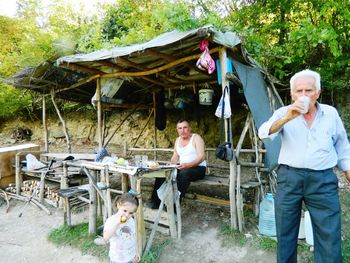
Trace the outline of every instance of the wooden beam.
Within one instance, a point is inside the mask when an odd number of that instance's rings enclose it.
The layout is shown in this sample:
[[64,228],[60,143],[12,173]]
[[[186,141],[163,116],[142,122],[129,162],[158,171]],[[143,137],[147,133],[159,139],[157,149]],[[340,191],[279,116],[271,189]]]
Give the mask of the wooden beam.
[[[197,59],[201,56],[201,52],[200,54],[197,54],[182,58],[172,62],[166,65],[153,69],[141,72],[126,72],[106,73],[101,75],[101,77],[107,78],[111,78],[121,76],[133,76],[133,77],[149,75],[158,73],[165,70],[173,67],[182,63],[196,59]],[[210,50],[210,54],[218,52],[223,48],[219,47],[217,47]]]
[[62,67],[64,67],[77,71],[77,70],[85,72],[92,74],[105,74],[105,72],[92,68],[79,65],[75,63],[68,63],[64,62],[59,65]]
[[102,101],[101,106],[101,108],[104,110],[109,110],[117,108],[126,109],[131,109],[137,106],[139,108],[137,109],[144,110],[149,109],[153,106],[149,105],[143,104],[119,104],[103,103]]
[[[121,71],[125,70],[124,68],[116,64],[106,60],[98,61],[98,63],[99,63],[106,66],[110,67],[119,71]],[[162,83],[151,78],[146,77],[142,76],[144,77],[139,77],[149,82],[157,85],[166,87],[166,84]],[[130,61],[127,62],[131,63]],[[135,82],[137,81],[135,80],[134,80]]]
[[[170,62],[177,60],[177,58],[169,54],[164,54],[166,53],[159,52],[154,49],[146,49],[144,53],[154,56],[156,56],[164,59]],[[188,68],[196,71],[200,73],[204,73],[200,69],[190,64],[186,63],[184,63],[184,66]]]
[[[118,57],[114,59],[116,60],[114,61],[120,61],[122,63],[127,65],[127,66],[135,68],[142,71],[146,71],[150,69],[141,65],[128,60],[122,57]],[[164,77],[162,78],[167,79],[173,82],[178,83],[178,82],[182,80],[180,80],[176,78],[169,76],[166,75],[162,73],[159,73],[159,76]]]

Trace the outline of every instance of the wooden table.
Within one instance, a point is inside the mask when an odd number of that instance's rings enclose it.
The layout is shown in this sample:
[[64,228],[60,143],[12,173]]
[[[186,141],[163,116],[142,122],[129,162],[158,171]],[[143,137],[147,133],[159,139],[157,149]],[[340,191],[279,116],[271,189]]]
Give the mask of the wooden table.
[[[144,168],[140,168],[133,166],[128,166],[113,164],[105,164],[97,162],[92,162],[82,161],[80,165],[88,175],[90,187],[89,227],[89,234],[96,234],[97,204],[97,192],[103,200],[109,217],[112,213],[110,194],[109,181],[108,177],[111,175],[121,175],[122,181],[122,192],[127,192],[128,188],[127,181],[129,180],[131,189],[141,194],[142,193],[141,182],[143,178],[165,178],[166,192],[164,200],[162,200],[155,219],[150,236],[146,244],[146,238],[142,198],[139,199],[139,207],[136,214],[137,236],[138,246],[139,252],[147,252],[151,246],[156,229],[158,225],[161,211],[163,210],[164,204],[167,206],[167,212],[169,223],[170,233],[172,238],[181,238],[181,211],[179,202],[179,198],[174,198],[177,188],[176,178],[177,172],[175,166],[162,166],[156,169]],[[105,195],[97,185],[96,175],[94,171],[100,170],[104,176],[101,176],[107,185],[107,190]],[[174,206],[174,199],[177,212],[175,215]],[[69,161],[67,164],[70,165]]]

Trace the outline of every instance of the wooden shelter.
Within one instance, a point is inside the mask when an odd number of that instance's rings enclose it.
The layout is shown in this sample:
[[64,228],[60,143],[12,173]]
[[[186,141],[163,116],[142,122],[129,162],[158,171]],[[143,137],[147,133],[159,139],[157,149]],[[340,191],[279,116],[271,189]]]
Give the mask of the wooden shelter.
[[[17,74],[11,84],[18,87],[31,89],[44,95],[51,95],[53,102],[55,97],[86,103],[93,101],[97,110],[99,148],[105,146],[102,129],[102,111],[114,108],[131,108],[135,109],[148,108],[152,109],[154,120],[157,116],[156,94],[163,90],[188,90],[197,92],[201,88],[221,84],[222,90],[231,83],[242,89],[251,112],[248,117],[237,146],[233,146],[236,156],[230,163],[230,193],[231,223],[232,227],[241,229],[240,220],[242,209],[239,205],[240,193],[239,176],[242,163],[239,159],[243,141],[247,133],[251,134],[252,146],[251,151],[255,156],[255,164],[250,165],[256,168],[257,176],[265,167],[265,171],[271,171],[276,163],[279,147],[275,145],[265,145],[268,150],[263,162],[261,155],[261,143],[257,140],[255,125],[259,126],[282,103],[269,76],[250,56],[243,47],[239,38],[234,32],[222,32],[211,26],[206,26],[185,32],[175,31],[165,33],[145,43],[113,48],[109,50],[100,50],[86,54],[78,54],[59,58],[55,63],[44,63],[37,68],[31,69],[25,74]],[[209,52],[212,58],[216,63],[216,70],[211,74],[197,67],[196,63],[203,53],[200,49],[200,42],[207,39],[209,46]],[[231,128],[231,118],[225,120],[225,131]],[[45,112],[45,100],[43,100],[43,122],[46,127]],[[157,148],[157,129],[154,133],[154,147]],[[48,149],[47,138],[47,128],[45,127],[46,149]],[[232,134],[225,132],[227,141]]]

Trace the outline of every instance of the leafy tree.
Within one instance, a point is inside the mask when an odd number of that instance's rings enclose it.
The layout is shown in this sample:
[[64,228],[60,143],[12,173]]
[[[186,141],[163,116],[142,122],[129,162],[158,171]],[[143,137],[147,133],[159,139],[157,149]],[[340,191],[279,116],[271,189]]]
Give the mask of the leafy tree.
[[247,1],[233,2],[230,6],[231,10],[229,19],[233,22],[232,29],[240,33],[247,47],[262,64],[266,66],[268,70],[278,78],[287,81],[292,73],[304,68],[311,68],[317,70],[321,73],[324,87],[328,89],[345,89],[349,84],[349,48],[350,2],[345,0],[316,1],[312,0],[285,0],[279,1],[275,0],[255,1]]

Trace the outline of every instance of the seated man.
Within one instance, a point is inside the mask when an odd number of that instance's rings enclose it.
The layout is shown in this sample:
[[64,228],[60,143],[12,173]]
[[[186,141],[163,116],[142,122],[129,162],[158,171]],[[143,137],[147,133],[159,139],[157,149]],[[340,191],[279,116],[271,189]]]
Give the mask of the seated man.
[[[171,164],[176,164],[177,172],[177,181],[178,189],[181,193],[180,197],[180,201],[184,198],[191,181],[195,181],[204,178],[206,170],[205,151],[204,152],[205,146],[204,141],[200,135],[193,133],[190,125],[188,121],[184,119],[180,119],[177,123],[177,129],[179,136],[175,141],[174,152],[171,160]],[[146,204],[149,208],[155,209],[159,207],[160,203],[157,193],[157,189],[161,186],[165,179],[163,178],[156,178],[150,202]]]

